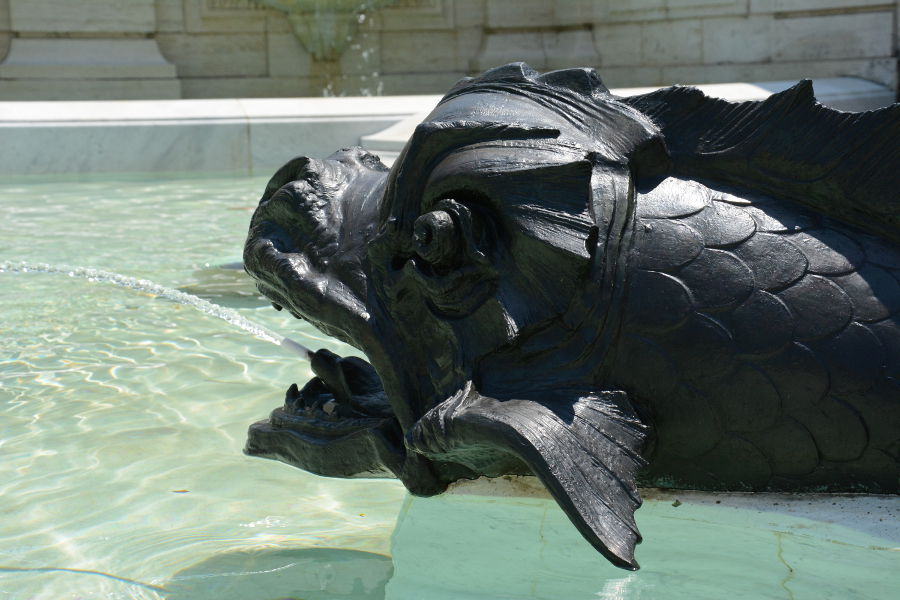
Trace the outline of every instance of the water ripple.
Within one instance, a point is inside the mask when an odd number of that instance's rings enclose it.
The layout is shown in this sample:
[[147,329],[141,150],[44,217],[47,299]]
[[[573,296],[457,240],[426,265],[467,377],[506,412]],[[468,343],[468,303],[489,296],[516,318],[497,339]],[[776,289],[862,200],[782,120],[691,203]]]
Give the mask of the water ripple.
[[[118,288],[65,275],[4,275],[0,293],[0,488],[4,514],[0,530],[0,597],[52,600],[95,598],[160,600],[171,577],[211,557],[263,548],[337,544],[363,551],[385,552],[404,490],[397,482],[326,481],[278,463],[248,458],[242,452],[247,426],[281,403],[286,385],[312,377],[308,364],[278,347],[187,308],[142,291]],[[247,212],[227,210],[229,204],[245,206],[266,182],[240,180],[231,188],[216,179],[217,197],[209,198],[210,179],[201,183],[123,183],[114,191],[92,183],[0,187],[5,217],[0,222],[5,257],[17,256],[30,263],[93,265],[105,271],[123,271],[167,288],[194,288],[207,265],[233,262],[246,232]],[[345,354],[353,350],[258,302],[234,311],[272,331],[293,330],[298,339]],[[218,294],[247,293],[231,276]],[[265,522],[270,526],[245,527],[241,524]]]

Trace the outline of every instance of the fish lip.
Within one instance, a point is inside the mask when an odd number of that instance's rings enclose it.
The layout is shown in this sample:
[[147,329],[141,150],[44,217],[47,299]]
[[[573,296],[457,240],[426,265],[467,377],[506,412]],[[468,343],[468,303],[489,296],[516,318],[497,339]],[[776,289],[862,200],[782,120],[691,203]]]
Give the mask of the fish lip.
[[268,421],[274,427],[282,429],[289,429],[306,434],[311,437],[323,439],[332,439],[346,436],[363,429],[369,429],[377,426],[387,419],[382,417],[341,418],[336,421],[330,421],[322,417],[321,410],[308,415],[282,407],[273,410]]
[[[248,455],[274,458],[310,472],[326,476],[348,477],[369,476],[396,476],[405,453],[403,437],[379,378],[369,363],[355,357],[341,358],[325,349],[313,354],[313,369],[317,374],[300,389],[293,383],[286,392],[284,405],[274,409],[268,419],[250,425],[245,451]],[[334,365],[341,369],[338,383],[327,383],[322,377],[337,377],[327,374]],[[347,388],[366,402],[347,400],[346,395]],[[346,386],[343,394],[333,392],[329,386]],[[345,397],[338,403],[338,396]],[[331,411],[326,410],[331,403]]]

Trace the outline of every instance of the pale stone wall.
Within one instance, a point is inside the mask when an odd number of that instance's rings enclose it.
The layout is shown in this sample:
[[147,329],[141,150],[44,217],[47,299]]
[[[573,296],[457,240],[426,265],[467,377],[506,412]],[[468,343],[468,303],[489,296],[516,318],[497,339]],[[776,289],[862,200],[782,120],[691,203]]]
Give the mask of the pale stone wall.
[[175,66],[164,59],[155,40],[156,25],[154,0],[91,0],[84,2],[65,0],[0,0],[0,37],[4,58],[0,65],[0,99],[39,99],[43,100],[113,98],[179,98],[182,93]]
[[[514,0],[488,0],[488,26],[494,29],[475,64],[480,67],[502,62],[527,52],[533,66],[558,67],[573,53],[583,62],[598,67],[609,85],[618,87],[737,81],[779,80],[806,77],[817,78],[850,75],[875,80],[896,89],[897,73],[897,18],[899,2],[880,0],[643,0],[615,1],[561,0],[545,2],[527,0],[534,10],[543,10],[540,21],[556,27],[528,28],[524,17],[518,21],[504,18],[524,3]],[[566,36],[577,51],[567,54],[554,51]],[[581,28],[590,30],[593,46]],[[586,60],[593,50],[593,60]]]
[[[54,87],[48,78],[22,83],[23,69],[34,63],[31,53],[65,48],[51,40],[145,40],[144,50],[161,53],[162,61],[133,58],[132,63],[145,74],[132,92],[148,94],[156,82],[161,98],[179,94],[185,98],[311,96],[324,94],[397,94],[440,93],[464,75],[515,60],[524,60],[540,70],[582,65],[597,67],[610,87],[855,76],[877,81],[897,90],[900,0],[397,0],[390,6],[366,15],[351,46],[336,63],[314,61],[295,36],[284,13],[247,0],[0,0],[0,58],[0,99],[65,97],[128,97],[114,73],[102,81],[80,82],[70,59],[45,71],[68,69],[71,82]],[[174,68],[178,80],[162,76],[167,64]],[[138,43],[130,42],[130,51],[139,52]],[[97,67],[84,65],[92,74]]]

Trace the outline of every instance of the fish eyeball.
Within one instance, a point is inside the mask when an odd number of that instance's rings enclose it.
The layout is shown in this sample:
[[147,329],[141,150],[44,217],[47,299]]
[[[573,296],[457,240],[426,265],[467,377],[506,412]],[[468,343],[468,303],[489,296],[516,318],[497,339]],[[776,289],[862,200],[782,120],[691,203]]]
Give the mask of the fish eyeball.
[[450,214],[441,210],[436,210],[420,216],[414,223],[413,236],[417,254],[425,260],[434,265],[446,265],[455,259],[459,250],[459,234],[456,224]]

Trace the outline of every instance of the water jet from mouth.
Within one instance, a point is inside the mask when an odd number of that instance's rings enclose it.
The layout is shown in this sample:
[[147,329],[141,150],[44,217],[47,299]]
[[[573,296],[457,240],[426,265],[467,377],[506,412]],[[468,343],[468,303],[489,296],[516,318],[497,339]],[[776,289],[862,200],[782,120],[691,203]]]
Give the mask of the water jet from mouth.
[[40,273],[63,274],[88,280],[93,282],[106,283],[133,290],[150,294],[192,307],[206,314],[223,320],[252,334],[258,338],[280,346],[291,352],[309,360],[313,353],[310,349],[290,338],[281,335],[245,317],[235,310],[218,305],[191,294],[163,286],[148,280],[135,278],[107,271],[83,267],[56,266],[44,263],[35,263],[3,261],[0,265],[0,273]]

